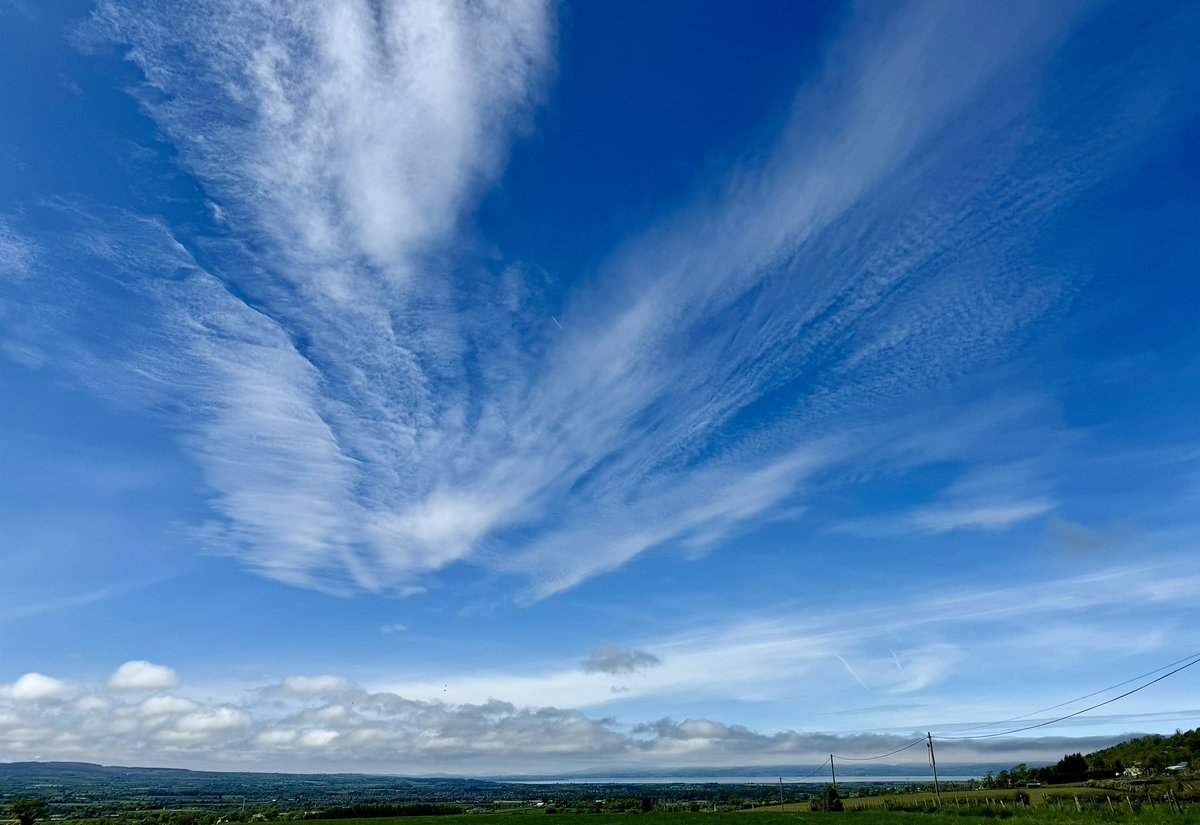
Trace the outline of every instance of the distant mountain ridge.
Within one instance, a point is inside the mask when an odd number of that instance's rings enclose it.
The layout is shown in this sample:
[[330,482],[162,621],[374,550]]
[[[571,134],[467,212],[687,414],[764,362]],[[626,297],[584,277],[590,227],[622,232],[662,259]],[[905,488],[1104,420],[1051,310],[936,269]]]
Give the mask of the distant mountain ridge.
[[[557,782],[572,781],[585,783],[600,778],[618,778],[622,780],[635,781],[640,778],[652,778],[656,779],[702,777],[734,778],[745,777],[781,777],[786,781],[809,775],[813,769],[813,762],[800,765],[771,765],[708,767],[703,766],[676,768],[639,767],[634,769],[602,768],[556,774],[495,774],[485,777],[491,780],[503,782],[532,782],[540,780]],[[838,763],[836,769],[839,777],[869,776],[911,776],[927,770],[922,764],[873,764],[863,765]],[[943,764],[939,759],[939,768],[948,773],[965,772],[982,775],[988,770],[1002,767],[1001,763]]]
[[[0,779],[23,777],[53,781],[72,778],[101,779],[135,783],[153,780],[202,781],[226,781],[242,778],[260,781],[277,780],[288,783],[299,781],[311,782],[324,780],[377,785],[408,783],[423,785],[453,783],[457,785],[547,781],[552,782],[574,781],[586,783],[597,778],[617,777],[623,780],[635,781],[639,778],[681,778],[701,776],[726,778],[780,776],[786,780],[810,773],[813,765],[784,765],[705,767],[640,767],[635,769],[599,768],[560,774],[498,774],[479,777],[460,777],[449,775],[413,775],[366,773],[306,773],[200,770],[181,768],[105,765],[86,762],[27,762],[0,763]],[[921,766],[876,764],[867,767],[848,764],[837,768],[839,776],[851,777],[858,775],[908,776],[921,771]],[[956,765],[949,763],[944,766],[947,772],[968,768],[973,773],[1003,766],[987,764]]]
[[[299,801],[304,798],[378,794],[387,798],[408,799],[418,792],[433,797],[452,796],[455,789],[501,786],[507,783],[587,783],[610,778],[633,784],[639,780],[708,777],[728,779],[780,776],[786,781],[811,773],[812,765],[761,765],[757,766],[597,768],[561,774],[496,774],[479,777],[366,773],[305,773],[197,770],[182,768],[104,765],[88,762],[0,762],[0,795],[11,795],[14,789],[34,781],[40,784],[101,783],[112,788],[147,789],[155,796],[241,795],[258,798],[285,798]],[[1153,772],[1181,762],[1200,764],[1200,728],[1168,735],[1142,735],[1085,755],[1089,770],[1139,766]],[[912,765],[838,765],[838,777],[875,776],[907,777],[920,772],[921,767]],[[998,772],[1006,767],[1000,764],[940,764],[945,774]]]
[[[418,781],[435,781],[452,777],[426,776],[407,776],[351,772],[343,773],[298,773],[271,771],[221,771],[163,767],[105,765],[87,762],[26,761],[22,762],[0,762],[0,774],[43,774],[49,772],[57,774],[69,774],[104,775],[110,772],[120,772],[124,775],[133,772],[160,775],[216,776],[323,777],[327,776],[380,777]],[[460,781],[484,781],[464,778]]]

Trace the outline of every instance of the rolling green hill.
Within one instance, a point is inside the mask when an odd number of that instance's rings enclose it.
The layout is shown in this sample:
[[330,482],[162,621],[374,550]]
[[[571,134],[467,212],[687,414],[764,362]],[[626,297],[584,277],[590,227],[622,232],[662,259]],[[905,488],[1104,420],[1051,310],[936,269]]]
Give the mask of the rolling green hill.
[[1086,760],[1090,770],[1111,770],[1119,764],[1125,768],[1137,766],[1150,775],[1161,774],[1167,767],[1183,762],[1189,762],[1193,765],[1200,764],[1200,728],[1187,731],[1177,731],[1171,736],[1153,735],[1132,739],[1087,755]]

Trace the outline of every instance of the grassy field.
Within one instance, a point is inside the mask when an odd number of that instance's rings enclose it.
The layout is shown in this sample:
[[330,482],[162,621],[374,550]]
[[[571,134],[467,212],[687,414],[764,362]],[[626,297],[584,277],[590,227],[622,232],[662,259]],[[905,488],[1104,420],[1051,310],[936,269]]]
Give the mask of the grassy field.
[[939,812],[924,813],[886,810],[881,806],[850,809],[842,813],[814,813],[804,810],[757,809],[749,811],[682,813],[616,814],[565,814],[549,815],[543,811],[519,811],[455,816],[349,820],[310,820],[305,825],[513,825],[549,817],[548,825],[818,825],[900,825],[990,823],[1000,819],[1013,819],[1029,825],[1070,825],[1100,822],[1157,825],[1200,825],[1200,805],[1185,807],[1181,814],[1165,806],[1142,806],[1135,811],[1115,807],[1111,811],[1106,807],[1077,811],[1072,801],[1070,805],[1026,806],[943,807]]
[[[985,790],[947,791],[942,793],[942,805],[948,808],[960,808],[985,805],[1001,809],[1023,805],[1017,794],[1022,794],[1028,798],[1029,805],[1034,807],[1053,806],[1068,806],[1087,809],[1105,809],[1111,812],[1120,807],[1130,810],[1125,795],[1117,791],[1085,787],[1063,786],[1063,787],[1023,789],[1019,791],[1009,790]],[[877,807],[888,804],[913,805],[932,805],[936,801],[933,793],[903,794],[905,795],[845,799],[847,808]],[[1159,804],[1167,805],[1162,789],[1156,789],[1153,793]],[[1138,804],[1136,795],[1133,804]]]

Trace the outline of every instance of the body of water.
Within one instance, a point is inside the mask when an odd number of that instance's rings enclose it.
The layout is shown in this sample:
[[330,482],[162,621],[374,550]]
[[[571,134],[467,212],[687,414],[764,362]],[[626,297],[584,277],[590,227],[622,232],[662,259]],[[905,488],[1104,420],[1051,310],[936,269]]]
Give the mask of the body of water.
[[[779,776],[614,776],[505,780],[517,784],[702,784],[779,784]],[[919,775],[839,775],[839,784],[878,783],[902,785],[932,783],[932,775],[927,773]],[[827,772],[803,779],[791,779],[784,775],[783,780],[784,785],[810,784],[815,785],[829,784],[830,776]],[[938,775],[941,782],[963,782],[982,778],[983,774],[963,775]]]

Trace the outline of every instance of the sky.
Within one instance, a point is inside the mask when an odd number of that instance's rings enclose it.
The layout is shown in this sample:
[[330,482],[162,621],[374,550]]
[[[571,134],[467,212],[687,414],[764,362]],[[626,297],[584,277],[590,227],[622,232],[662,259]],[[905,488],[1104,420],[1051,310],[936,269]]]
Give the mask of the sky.
[[[1116,696],[1200,651],[1200,66],[1200,5],[1159,1],[914,3],[471,0],[0,0],[0,761],[41,759],[203,768],[473,775],[817,763],[828,754],[870,757],[932,731],[947,764],[1052,760],[1139,732],[1170,732],[1200,721],[1200,666],[1072,719],[997,737]],[[922,747],[893,757],[924,765]]]

